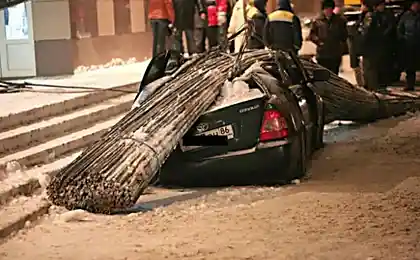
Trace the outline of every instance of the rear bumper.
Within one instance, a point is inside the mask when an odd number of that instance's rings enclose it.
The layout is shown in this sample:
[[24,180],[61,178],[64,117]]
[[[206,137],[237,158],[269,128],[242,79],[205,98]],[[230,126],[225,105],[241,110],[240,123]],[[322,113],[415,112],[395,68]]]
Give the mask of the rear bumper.
[[206,159],[201,161],[188,161],[183,158],[183,154],[179,152],[170,157],[161,172],[160,181],[164,184],[174,184],[186,186],[208,186],[231,185],[266,184],[276,182],[286,179],[290,172],[290,166],[294,159],[291,153],[290,145],[283,142],[275,142],[268,145],[259,145],[251,149],[244,150],[233,152],[223,155]]

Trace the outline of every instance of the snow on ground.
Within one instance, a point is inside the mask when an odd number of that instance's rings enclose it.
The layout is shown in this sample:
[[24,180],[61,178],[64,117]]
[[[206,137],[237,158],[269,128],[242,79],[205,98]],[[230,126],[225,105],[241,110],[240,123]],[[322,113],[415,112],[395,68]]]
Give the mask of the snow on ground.
[[41,224],[31,229],[27,229],[0,246],[0,260],[63,259],[143,259],[147,260],[176,259],[271,259],[275,260],[290,259],[387,259],[406,260],[420,259],[420,247],[418,243],[420,236],[420,178],[418,154],[420,147],[420,115],[409,118],[388,119],[356,130],[351,139],[330,144],[316,154],[309,171],[310,180],[294,186],[276,187],[252,187],[217,189],[206,191],[202,197],[180,202],[145,213],[132,214],[124,216],[101,216],[81,212],[69,213],[78,216],[59,215],[63,212],[60,208],[52,210],[50,217]]

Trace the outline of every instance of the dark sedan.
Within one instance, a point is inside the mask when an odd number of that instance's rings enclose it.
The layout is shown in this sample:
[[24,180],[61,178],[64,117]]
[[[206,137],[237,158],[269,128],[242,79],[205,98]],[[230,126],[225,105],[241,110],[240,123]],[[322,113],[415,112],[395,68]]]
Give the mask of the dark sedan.
[[[328,70],[320,69],[309,75],[303,67],[298,57],[292,53],[279,52],[274,60],[267,62],[263,62],[248,74],[244,80],[251,90],[258,90],[260,94],[220,107],[212,107],[200,117],[165,163],[160,175],[160,182],[164,184],[171,184],[187,186],[247,184],[264,184],[283,183],[302,177],[305,173],[308,160],[313,152],[322,146],[324,121],[323,106],[322,99],[313,92],[311,86],[316,81],[327,81],[331,75]],[[163,63],[155,68],[164,68]],[[153,60],[149,66],[153,67]]]

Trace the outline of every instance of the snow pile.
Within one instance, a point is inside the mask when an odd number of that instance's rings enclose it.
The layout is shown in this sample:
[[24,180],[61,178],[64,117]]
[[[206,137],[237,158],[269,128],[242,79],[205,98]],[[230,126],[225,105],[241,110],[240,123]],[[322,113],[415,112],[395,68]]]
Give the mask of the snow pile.
[[420,115],[417,114],[416,116],[398,123],[398,125],[394,127],[389,130],[387,135],[373,141],[373,145],[370,145],[370,149],[374,152],[380,152],[393,155],[402,155],[405,157],[412,157],[417,158],[420,153]]
[[[139,62],[135,57],[132,57],[127,60],[124,60],[120,58],[114,58],[110,61],[104,64],[97,65],[83,66],[79,66],[74,70],[74,74],[77,74],[90,71],[94,71],[107,68],[111,68],[123,65],[131,64]],[[145,57],[145,61],[147,58],[148,57]]]
[[232,82],[228,81],[222,86],[220,94],[217,99],[214,105],[210,108],[208,112],[220,109],[225,107],[255,99],[263,97],[264,95],[260,90],[255,88],[251,89],[245,81],[240,78],[235,78]]

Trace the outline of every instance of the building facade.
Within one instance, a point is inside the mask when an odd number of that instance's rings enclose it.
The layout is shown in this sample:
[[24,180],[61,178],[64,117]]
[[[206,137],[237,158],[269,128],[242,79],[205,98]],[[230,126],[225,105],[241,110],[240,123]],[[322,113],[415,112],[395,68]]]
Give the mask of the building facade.
[[151,55],[151,48],[152,38],[147,19],[147,0],[34,0],[0,11],[0,78],[61,75],[73,73],[74,69],[81,65],[89,66],[107,63],[114,58],[120,58],[124,60],[134,57],[139,60],[143,60]]
[[[134,57],[138,60],[143,60],[151,55],[152,36],[147,16],[148,0],[32,0],[4,10],[0,11],[0,78],[7,78],[72,74],[75,68],[82,65],[87,66],[104,64],[115,58],[126,60]],[[319,10],[319,0],[293,0],[297,12],[315,12]],[[272,11],[275,7],[276,0],[268,0],[268,9]]]

